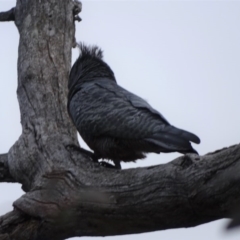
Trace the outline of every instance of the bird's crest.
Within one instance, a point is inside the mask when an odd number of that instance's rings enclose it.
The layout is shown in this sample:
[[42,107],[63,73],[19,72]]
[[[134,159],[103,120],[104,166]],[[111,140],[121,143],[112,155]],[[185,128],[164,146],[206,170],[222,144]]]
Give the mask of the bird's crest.
[[102,59],[103,57],[103,53],[102,49],[95,45],[91,46],[88,46],[81,42],[77,44],[78,49],[79,47],[80,53],[79,58],[89,57]]

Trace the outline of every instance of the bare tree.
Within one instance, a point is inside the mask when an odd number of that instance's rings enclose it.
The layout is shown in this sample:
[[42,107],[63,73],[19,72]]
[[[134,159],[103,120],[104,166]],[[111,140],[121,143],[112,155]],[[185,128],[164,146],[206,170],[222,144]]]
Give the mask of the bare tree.
[[54,240],[63,239],[75,236],[104,236],[146,232],[174,228],[195,226],[204,223],[230,216],[232,207],[240,202],[240,186],[239,182],[240,162],[240,145],[230,147],[200,157],[196,159],[196,155],[183,156],[167,164],[151,167],[123,170],[107,169],[95,163],[88,157],[80,153],[68,145],[78,145],[76,130],[71,123],[66,110],[67,98],[67,84],[71,61],[71,50],[75,45],[75,22],[81,9],[81,3],[68,0],[62,1],[56,0],[18,0],[16,7],[7,12],[0,13],[0,21],[14,21],[20,35],[18,63],[18,86],[17,93],[21,114],[22,134],[7,154],[0,154],[0,182],[19,182],[26,193],[13,203],[14,210],[0,218],[0,239],[37,240]]

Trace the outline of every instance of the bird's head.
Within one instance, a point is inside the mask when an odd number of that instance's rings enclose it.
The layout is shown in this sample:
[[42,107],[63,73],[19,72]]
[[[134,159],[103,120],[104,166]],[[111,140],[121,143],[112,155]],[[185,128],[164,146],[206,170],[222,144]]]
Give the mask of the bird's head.
[[110,80],[116,81],[115,78],[114,74],[110,67],[103,61],[103,51],[97,46],[88,46],[82,43],[79,43],[78,45],[80,52],[78,59],[77,59],[72,67],[69,78],[68,86],[69,90],[77,85],[81,85],[83,83],[91,81],[95,81],[101,78],[107,78]]

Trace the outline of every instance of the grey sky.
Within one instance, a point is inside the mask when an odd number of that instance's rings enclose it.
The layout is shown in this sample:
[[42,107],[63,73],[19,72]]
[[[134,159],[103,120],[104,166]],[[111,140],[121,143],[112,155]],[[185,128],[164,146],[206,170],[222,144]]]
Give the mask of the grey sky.
[[[104,58],[114,71],[118,82],[122,86],[146,99],[151,105],[159,110],[173,125],[197,134],[201,139],[201,144],[193,146],[201,155],[239,142],[240,130],[239,126],[240,118],[239,106],[240,100],[240,78],[240,31],[240,2],[236,1],[83,1],[83,11],[80,15],[83,21],[77,24],[76,39],[89,44],[98,44],[104,51]],[[18,104],[16,95],[17,81],[16,65],[17,61],[18,33],[13,23],[0,23],[0,59],[1,63],[0,80],[0,108],[1,112],[0,123],[0,153],[6,152],[19,137],[21,130]],[[239,240],[240,232],[226,233],[223,229],[227,222],[222,220],[189,229],[182,229],[162,231],[153,233],[115,237],[108,237],[108,239],[139,239],[190,240],[210,239],[215,240]],[[12,202],[23,194],[18,184],[0,184],[1,197],[0,202],[0,215],[10,210]],[[124,167],[137,167],[163,163],[172,160],[180,154],[150,154],[146,160],[139,161],[135,164],[125,164]],[[0,10],[7,10],[15,5],[15,1],[0,1]],[[77,56],[79,51],[73,50],[73,61]],[[87,146],[81,141],[82,146]]]

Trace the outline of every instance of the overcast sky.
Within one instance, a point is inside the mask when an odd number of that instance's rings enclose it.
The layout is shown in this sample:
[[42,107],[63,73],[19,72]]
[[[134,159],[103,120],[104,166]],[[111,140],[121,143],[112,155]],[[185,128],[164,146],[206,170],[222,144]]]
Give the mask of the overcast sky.
[[[226,1],[83,1],[82,22],[77,24],[76,40],[91,44],[98,44],[104,51],[104,58],[113,70],[120,85],[144,98],[167,118],[171,124],[197,134],[201,139],[201,144],[193,147],[201,154],[238,143],[240,139],[240,93],[240,30],[240,1]],[[0,112],[0,153],[6,153],[20,135],[21,131],[19,109],[16,95],[17,83],[17,52],[19,36],[14,23],[0,23]],[[152,233],[106,238],[110,239],[128,240],[132,239],[139,240],[149,238],[156,240],[160,239],[167,240],[201,240],[205,239],[218,240],[239,240],[240,231],[226,232],[224,228],[228,221],[221,220],[193,228],[162,231]],[[0,183],[0,215],[10,211],[12,202],[23,194],[20,184],[8,184]],[[151,154],[145,159],[133,164],[124,164],[125,168],[165,163],[175,158],[180,154]],[[8,10],[15,5],[15,1],[0,1],[0,11]],[[73,62],[78,54],[78,50],[73,50]],[[83,147],[87,146],[80,140]]]

